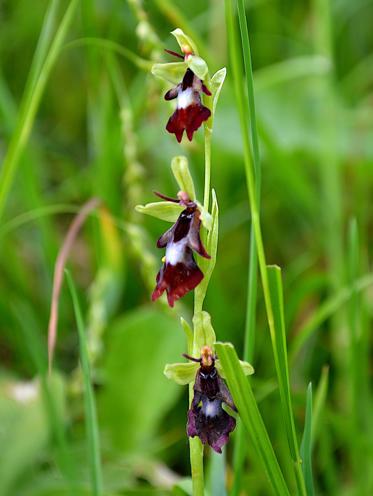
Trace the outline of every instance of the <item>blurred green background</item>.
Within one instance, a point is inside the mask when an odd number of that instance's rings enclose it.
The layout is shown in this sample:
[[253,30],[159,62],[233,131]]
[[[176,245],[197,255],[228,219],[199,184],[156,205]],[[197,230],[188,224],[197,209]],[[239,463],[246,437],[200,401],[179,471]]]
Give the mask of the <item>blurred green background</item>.
[[[187,389],[172,383],[163,376],[164,363],[179,361],[187,345],[177,316],[191,319],[191,294],[172,312],[163,303],[150,304],[150,295],[163,253],[155,248],[156,240],[168,224],[134,213],[134,205],[153,201],[153,189],[174,197],[177,189],[169,168],[173,155],[186,154],[201,198],[203,193],[203,132],[199,130],[193,143],[178,144],[164,129],[172,107],[162,99],[169,87],[133,62],[133,54],[145,61],[170,61],[163,48],[178,50],[170,31],[179,26],[195,39],[212,72],[226,65],[229,72],[219,101],[213,138],[212,177],[220,208],[220,232],[217,262],[206,300],[218,339],[231,341],[241,353],[245,326],[250,219],[242,154],[242,143],[228,61],[223,1],[188,1],[83,0],[79,4],[43,93],[35,121],[8,196],[0,227],[0,495],[40,496],[90,493],[77,329],[71,299],[65,283],[62,290],[53,377],[48,390],[46,381],[47,331],[55,259],[74,213],[92,195],[102,199],[106,207],[90,217],[74,246],[68,265],[77,286],[85,320],[99,420],[105,495],[189,494],[189,456],[186,434]],[[314,468],[317,495],[373,495],[373,447],[372,400],[370,392],[373,277],[370,273],[372,256],[373,140],[373,2],[365,0],[300,0],[255,0],[246,2],[251,42],[262,170],[262,223],[267,261],[283,267],[286,321],[297,431],[303,431],[306,386],[311,380],[315,391]],[[16,128],[24,89],[49,1],[3,0],[0,4],[0,155],[3,159]],[[280,417],[273,359],[261,291],[259,287],[253,387],[283,471],[290,477],[286,441]],[[249,445],[242,494],[267,495],[269,487]],[[232,439],[221,464],[207,454],[207,466],[214,479],[225,463],[229,488],[232,483]],[[68,2],[56,2],[56,27],[60,23]],[[225,494],[222,486],[211,494]]]

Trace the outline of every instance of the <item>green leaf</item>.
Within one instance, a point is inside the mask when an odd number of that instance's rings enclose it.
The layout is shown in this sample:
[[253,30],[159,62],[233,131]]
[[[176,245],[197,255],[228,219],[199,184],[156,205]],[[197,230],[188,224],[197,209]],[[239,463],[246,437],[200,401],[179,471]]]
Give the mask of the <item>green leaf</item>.
[[184,62],[174,62],[170,63],[158,63],[153,65],[151,69],[151,73],[155,76],[159,78],[167,81],[175,85],[179,84],[182,80],[187,68],[187,64]]
[[[251,375],[255,373],[253,366],[249,363],[245,361],[239,361],[242,370],[245,376]],[[215,361],[215,364],[216,368],[221,376],[222,378],[226,379],[225,374],[219,359]]]
[[246,378],[240,366],[238,358],[233,345],[229,343],[216,343],[215,347],[225,374],[227,384],[239,413],[243,424],[250,437],[250,441],[257,453],[260,461],[267,476],[272,492],[278,496],[290,496],[290,494],[279,465],[259,410],[249,381]]
[[171,363],[185,351],[185,337],[178,330],[179,323],[175,316],[161,312],[156,306],[141,307],[117,319],[107,331],[108,337],[106,359],[103,370],[106,381],[105,388],[100,398],[100,409],[103,421],[108,430],[114,444],[119,450],[129,452],[148,452],[149,441],[153,438],[162,419],[175,402],[182,391],[179,387],[166,379],[163,373],[165,363]]
[[194,55],[198,55],[198,51],[196,45],[192,39],[183,32],[180,28],[176,28],[176,29],[171,32],[171,33],[176,39],[178,43],[183,54],[193,53]]
[[155,202],[149,203],[145,205],[138,205],[134,208],[137,212],[148,215],[166,221],[174,223],[185,208],[179,204],[168,201],[161,201],[159,202]]
[[182,363],[166,364],[164,371],[164,374],[167,378],[172,380],[178,384],[182,385],[186,385],[190,383],[194,382],[197,371],[199,367],[199,364],[195,362],[190,362],[186,363]]
[[194,201],[196,197],[195,189],[193,179],[189,169],[187,157],[183,156],[177,156],[172,159],[171,166],[172,171],[176,180],[181,191],[186,192],[191,200]]
[[193,72],[197,77],[203,81],[206,77],[208,73],[208,67],[205,61],[205,60],[200,57],[195,55],[192,55],[186,58],[186,62],[188,66]]
[[300,450],[303,463],[302,462],[302,466],[306,487],[307,492],[307,496],[313,496],[314,492],[312,472],[312,384],[310,383],[307,388],[306,411],[304,430],[301,446],[301,450]]
[[220,94],[226,75],[226,68],[224,67],[215,73],[212,77],[210,83],[210,90],[212,94],[212,113],[214,116],[216,108],[216,107]]
[[200,311],[195,314],[193,318],[194,336],[196,336],[195,340],[193,353],[197,359],[200,355],[200,351],[203,346],[208,346],[213,349],[216,340],[216,336],[213,328],[211,322],[211,318],[208,312],[204,311]]

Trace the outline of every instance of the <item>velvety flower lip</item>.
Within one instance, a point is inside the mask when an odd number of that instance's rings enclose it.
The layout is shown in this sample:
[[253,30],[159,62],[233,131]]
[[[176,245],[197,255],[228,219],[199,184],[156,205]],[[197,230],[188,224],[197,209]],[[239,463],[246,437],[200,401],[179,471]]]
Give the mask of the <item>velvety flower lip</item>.
[[167,92],[164,97],[167,100],[171,100],[176,99],[176,110],[169,119],[165,129],[175,135],[178,141],[181,142],[184,131],[185,131],[189,140],[192,141],[194,132],[210,117],[211,112],[207,107],[202,104],[201,97],[202,92],[210,97],[211,93],[201,80],[194,74],[192,70],[188,68],[185,73],[182,82]]
[[201,363],[197,372],[194,387],[194,396],[188,413],[187,430],[188,437],[193,437],[198,436],[203,444],[208,444],[218,453],[222,453],[222,447],[228,442],[230,433],[233,431],[236,425],[236,420],[231,416],[222,408],[222,404],[224,403],[234,410],[237,411],[230,393],[222,378],[219,375],[215,366],[215,358],[211,349],[207,345],[201,349],[201,358],[197,359],[184,354],[187,359]]
[[155,301],[166,291],[169,305],[173,308],[174,302],[196,287],[200,283],[204,276],[194,259],[193,252],[194,251],[204,258],[210,258],[201,241],[200,234],[200,229],[201,223],[199,210],[195,202],[190,201],[188,195],[184,192],[180,192],[178,196],[178,200],[170,198],[162,194],[156,193],[160,197],[169,201],[177,202],[186,207],[181,213],[175,224],[158,239],[157,244],[157,248],[166,248],[165,261],[156,278],[156,287],[152,295],[152,300]]

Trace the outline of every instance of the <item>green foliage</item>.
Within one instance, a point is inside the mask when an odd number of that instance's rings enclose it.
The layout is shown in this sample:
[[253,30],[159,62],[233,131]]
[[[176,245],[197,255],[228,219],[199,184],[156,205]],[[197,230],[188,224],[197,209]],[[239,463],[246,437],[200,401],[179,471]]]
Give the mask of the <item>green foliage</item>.
[[[2,448],[0,459],[0,477],[1,481],[0,490],[1,496],[13,495],[16,480],[41,459],[50,437],[50,429],[49,420],[44,405],[42,390],[38,380],[28,381],[16,381],[2,376],[0,384],[0,420],[1,424],[0,439]],[[63,382],[59,376],[53,376],[50,386],[50,390],[54,400],[58,405],[59,410],[63,412],[64,400]]]
[[167,381],[163,374],[164,365],[178,357],[185,351],[183,337],[176,319],[154,308],[141,307],[113,323],[108,331],[109,339],[104,367],[105,389],[100,399],[100,410],[102,418],[116,448],[126,451],[146,451],[149,441],[155,434],[164,416],[174,404],[181,392],[177,386]]

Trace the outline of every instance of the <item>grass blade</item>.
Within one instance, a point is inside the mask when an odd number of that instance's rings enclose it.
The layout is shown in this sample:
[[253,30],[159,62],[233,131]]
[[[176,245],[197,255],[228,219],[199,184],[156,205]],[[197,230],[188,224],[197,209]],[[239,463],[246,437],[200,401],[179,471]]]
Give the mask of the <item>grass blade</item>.
[[216,343],[216,350],[225,373],[227,383],[240,415],[242,423],[249,434],[251,442],[257,452],[258,456],[267,476],[273,493],[279,496],[285,496],[290,494],[279,465],[251,388],[250,382],[247,380],[239,364],[238,358],[233,346],[229,343]]
[[317,311],[310,316],[297,333],[292,342],[289,359],[291,365],[293,363],[300,350],[313,333],[344,304],[350,300],[355,294],[365,290],[373,285],[373,274],[366,274],[358,279],[350,286],[345,287],[340,290],[334,295],[327,299],[323,304],[318,307]]
[[88,452],[90,464],[92,487],[92,492],[94,496],[100,496],[103,494],[102,483],[102,476],[100,454],[99,432],[95,402],[93,388],[91,382],[91,375],[86,334],[81,311],[76,290],[71,276],[69,272],[65,270],[66,276],[73,304],[79,338],[79,342],[80,358],[83,376],[84,390],[84,402]]
[[301,446],[301,454],[303,463],[302,466],[307,493],[307,496],[313,496],[314,492],[312,472],[312,384],[310,383],[307,388],[306,411],[304,431]]
[[305,485],[302,473],[302,463],[300,457],[292,407],[288,362],[287,355],[286,337],[284,313],[283,294],[281,275],[281,269],[276,266],[267,266],[269,285],[269,290],[271,294],[274,322],[275,335],[274,352],[275,365],[278,379],[283,419],[286,431],[290,451],[294,464],[294,469],[298,490],[300,494],[305,494]]
[[[244,6],[239,3],[239,20],[241,36],[243,57],[246,76],[247,98],[243,97],[242,102],[246,111],[250,128],[246,125],[246,119],[241,119],[242,131],[246,138],[247,145],[246,149],[249,155],[250,139],[253,151],[252,158],[255,180],[255,188],[258,210],[259,211],[261,174],[260,170],[258,138],[253,83],[253,73],[252,69],[250,45]],[[252,222],[250,231],[249,260],[245,328],[243,359],[249,361],[253,360],[255,341],[257,289],[258,260],[254,226]],[[246,447],[243,438],[243,429],[239,422],[234,451],[234,466],[235,478],[232,496],[237,496],[240,490],[243,466],[246,452]],[[234,66],[235,80],[243,80],[244,76],[241,64],[237,56],[240,52],[238,36],[235,29],[229,29],[231,62]],[[231,10],[227,3],[227,19],[230,19],[231,28],[234,21],[230,15]],[[236,83],[236,94],[240,91]]]
[[[41,62],[46,50],[45,45],[49,40],[51,21],[49,15],[47,17],[46,28],[42,30],[41,40],[38,45],[29,79],[21,106],[19,117],[0,172],[0,218],[2,217],[8,196],[19,162],[22,153],[29,138],[39,104],[44,90],[53,66],[60,52],[65,39],[66,34],[74,15],[78,2],[77,0],[71,0],[54,38],[48,53],[43,64]],[[40,67],[39,74],[36,73]],[[54,11],[51,6],[53,16]]]

